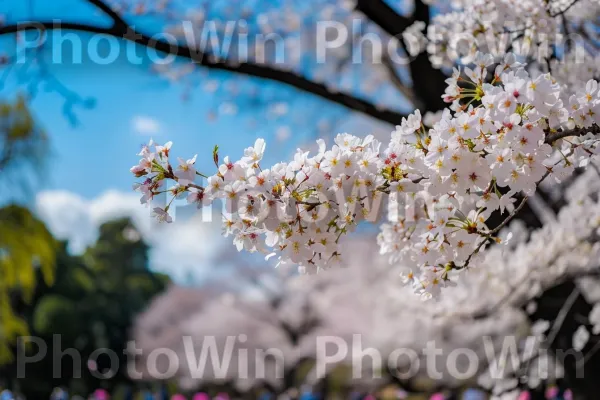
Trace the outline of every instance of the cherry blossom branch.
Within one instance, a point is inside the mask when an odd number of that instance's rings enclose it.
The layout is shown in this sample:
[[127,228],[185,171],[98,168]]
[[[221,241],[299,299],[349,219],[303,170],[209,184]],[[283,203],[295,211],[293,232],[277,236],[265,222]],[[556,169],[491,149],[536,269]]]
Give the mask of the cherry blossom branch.
[[[392,262],[415,265],[405,277],[424,298],[430,298],[452,282],[458,271],[469,268],[485,246],[492,241],[502,242],[496,235],[521,212],[535,188],[551,174],[558,180],[569,176],[575,167],[584,166],[591,156],[599,152],[598,140],[565,141],[559,150],[550,151],[548,144],[565,137],[597,132],[600,114],[594,112],[600,105],[597,80],[587,81],[586,90],[573,95],[567,109],[559,102],[561,86],[548,75],[531,78],[509,54],[500,68],[501,81],[495,93],[486,94],[489,98],[467,113],[462,106],[453,113],[446,111],[434,129],[425,130],[419,109],[396,127],[386,148],[371,135],[362,138],[347,134],[337,135],[330,150],[322,139],[317,141],[318,153],[298,151],[291,162],[278,163],[271,168],[261,168],[266,142],[258,138],[253,147],[247,147],[241,160],[231,161],[227,156],[220,165],[216,147],[212,156],[218,169],[203,192],[191,191],[187,201],[203,207],[218,199],[225,199],[232,215],[224,223],[224,235],[233,235],[236,248],[276,256],[280,265],[291,263],[316,271],[335,265],[342,260],[338,241],[362,221],[370,221],[383,193],[388,194],[392,204],[401,200],[395,194],[412,198],[422,191],[432,196],[433,204],[416,205],[413,216],[390,214],[390,223],[384,223],[378,239],[382,254],[390,254]],[[143,194],[142,203],[147,203],[152,191],[161,186],[165,179],[183,180],[169,190],[176,196],[189,190],[184,183],[193,180],[196,156],[186,162],[180,158],[176,173],[169,162],[170,142],[162,146],[151,143],[138,154],[143,158],[130,171],[136,176],[146,178],[134,187]],[[461,99],[480,99],[488,66],[494,63],[492,55],[478,55],[476,71],[469,68],[467,78],[474,88],[461,91],[458,86],[459,70],[448,80],[448,93],[458,93]],[[551,115],[562,115],[560,122],[574,126],[579,121],[590,127],[548,132],[546,121],[552,113],[536,109],[537,103],[553,98],[557,101],[557,110]],[[511,207],[517,193],[524,193],[520,203],[494,230],[485,225],[493,212]],[[171,221],[167,208],[156,207],[153,212],[160,221]],[[509,86],[514,84],[536,88],[522,97]],[[469,206],[462,210],[456,205],[469,198]],[[500,193],[498,187],[509,187],[506,194]],[[513,107],[512,98],[520,98],[517,105]],[[524,74],[511,74],[516,69]],[[582,115],[586,108],[593,111]],[[559,161],[551,161],[559,154]]]
[[[473,256],[478,253],[485,244],[496,234],[515,218],[528,202],[529,196],[524,196],[519,205],[495,228],[487,233],[480,234],[485,238],[474,251],[470,254],[465,263],[460,269],[463,269],[468,267]],[[551,174],[549,169],[537,183],[536,186],[538,186]],[[506,300],[511,296],[506,296]],[[502,304],[498,304],[499,307]]]
[[[484,239],[478,246],[469,256],[462,267],[456,269],[463,269],[468,268],[469,265],[473,256],[481,251],[481,248],[489,241],[493,240],[492,237],[497,233],[511,221],[523,208],[527,202],[529,198],[530,197],[526,196],[522,200],[518,207],[512,212],[503,220],[501,224],[492,230],[486,233],[480,233]],[[540,182],[544,180],[549,173],[548,172]]]

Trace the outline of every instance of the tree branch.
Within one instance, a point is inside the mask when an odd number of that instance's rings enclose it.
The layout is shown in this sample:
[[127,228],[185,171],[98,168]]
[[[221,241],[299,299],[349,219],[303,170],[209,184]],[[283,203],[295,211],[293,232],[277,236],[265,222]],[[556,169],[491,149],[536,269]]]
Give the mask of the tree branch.
[[524,196],[517,208],[515,208],[513,212],[499,225],[495,228],[488,234],[493,235],[497,233],[513,219],[523,208],[527,202],[529,198],[528,196]]
[[113,26],[127,27],[127,24],[123,18],[119,15],[117,11],[116,11],[103,1],[101,0],[86,0],[91,4],[103,12],[109,17],[113,20]]
[[595,134],[600,134],[600,125],[595,124],[588,128],[576,128],[569,130],[565,130],[553,133],[548,135],[545,140],[545,143],[550,144],[560,139],[568,137],[583,136],[589,133]]
[[563,15],[571,8],[577,3],[580,1],[578,0],[572,0],[572,2],[566,6],[566,7],[561,10],[556,12],[557,13],[550,13],[551,18],[552,17],[556,17],[560,15]]
[[[423,107],[422,111],[437,111],[445,108],[447,105],[443,100],[441,96],[444,92],[447,85],[445,82],[446,77],[442,71],[433,67],[426,52],[421,52],[408,65],[411,75],[413,86],[420,89],[414,92],[419,99],[419,106]],[[405,17],[396,13],[394,9],[389,6],[382,0],[358,0],[356,10],[360,11],[366,15],[369,19],[380,27],[389,34],[397,38],[403,44],[402,33],[415,21],[423,21],[428,26],[430,19],[430,8],[421,0],[415,0],[415,11],[411,18]]]
[[405,29],[409,27],[413,23],[413,19],[403,16],[399,14],[382,0],[358,0],[355,9],[366,15],[370,20],[392,36],[400,38],[399,37]]
[[547,338],[546,348],[548,348],[552,345],[558,334],[565,320],[573,305],[581,293],[579,289],[576,285],[575,287],[561,308],[554,322],[550,332]]
[[399,75],[393,62],[389,56],[385,52],[382,56],[382,62],[387,71],[389,76],[392,83],[408,100],[412,102],[416,109],[420,109],[424,107],[420,100],[412,88],[406,86]]
[[36,21],[24,22],[0,27],[0,35],[17,33],[28,30],[56,30],[60,29],[71,30],[95,34],[103,34],[130,41],[166,54],[170,54],[189,59],[195,63],[209,68],[247,75],[283,83],[341,105],[351,110],[359,112],[379,120],[398,126],[406,115],[397,111],[381,108],[367,101],[345,93],[338,92],[329,88],[324,84],[315,82],[293,72],[277,69],[269,66],[246,62],[242,63],[216,60],[200,50],[179,44],[172,44],[162,40],[154,39],[137,31],[127,24],[123,19],[100,0],[87,0],[110,16],[114,23],[112,27],[102,27],[81,23],[46,21]]

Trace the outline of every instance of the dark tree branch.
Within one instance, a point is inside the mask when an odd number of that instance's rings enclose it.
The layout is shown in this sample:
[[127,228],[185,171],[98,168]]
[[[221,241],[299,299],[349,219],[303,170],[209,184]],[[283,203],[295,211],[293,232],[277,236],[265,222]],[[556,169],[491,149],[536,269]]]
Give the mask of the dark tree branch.
[[[425,106],[427,111],[436,111],[444,109],[448,106],[443,100],[442,96],[447,86],[445,82],[447,78],[441,70],[433,67],[429,58],[427,52],[421,52],[410,64],[410,69],[413,82],[413,86],[420,88],[417,92]],[[415,0],[415,11],[413,17],[413,21],[423,21],[428,27],[430,20],[430,7],[421,0]]]
[[396,111],[380,108],[365,100],[343,93],[332,90],[324,84],[312,81],[293,72],[278,69],[268,66],[245,62],[238,63],[216,60],[202,51],[179,44],[172,44],[162,40],[154,39],[137,31],[127,24],[123,19],[100,0],[87,0],[112,17],[114,24],[110,27],[101,27],[87,24],[70,22],[58,23],[54,21],[35,21],[19,23],[0,27],[0,35],[17,33],[28,30],[55,30],[60,29],[71,30],[95,34],[102,34],[128,40],[163,53],[170,54],[189,59],[195,63],[205,67],[267,79],[283,83],[341,105],[351,110],[362,113],[374,118],[398,126],[406,115]]
[[389,76],[392,83],[408,100],[412,102],[415,108],[421,109],[425,107],[424,106],[419,98],[415,93],[413,89],[405,85],[398,72],[392,60],[389,56],[384,53],[382,56],[382,62],[387,71]]
[[574,0],[570,3],[564,8],[554,13],[550,13],[551,18],[552,17],[556,17],[564,14],[577,3],[580,1],[578,0]]
[[113,20],[113,26],[117,26],[122,28],[127,26],[127,24],[123,18],[112,8],[102,0],[86,0],[91,4],[103,12],[109,17]]
[[[446,108],[447,104],[443,101],[442,96],[447,86],[445,82],[446,77],[442,71],[433,67],[426,52],[422,52],[410,62],[409,67],[413,84],[413,88],[419,88],[413,91],[419,99],[424,111],[437,111]],[[403,44],[402,34],[414,21],[423,21],[428,26],[430,19],[430,7],[420,0],[415,0],[415,9],[412,17],[408,18],[397,13],[382,0],[358,0],[356,9],[364,13],[369,19],[380,27],[389,34],[397,38]]]
[[377,25],[389,34],[401,40],[401,33],[413,23],[413,19],[403,16],[399,14],[382,0],[357,0],[356,10],[361,12]]
[[553,133],[547,136],[545,140],[546,143],[551,144],[556,141],[563,138],[570,137],[582,136],[591,133],[595,135],[600,134],[600,126],[595,124],[588,128],[575,128],[571,130],[565,130]]

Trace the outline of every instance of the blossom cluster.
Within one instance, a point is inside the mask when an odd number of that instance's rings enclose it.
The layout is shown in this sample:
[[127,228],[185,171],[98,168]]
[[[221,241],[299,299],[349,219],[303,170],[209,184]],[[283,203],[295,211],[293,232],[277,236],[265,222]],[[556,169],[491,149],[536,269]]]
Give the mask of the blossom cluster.
[[[338,135],[331,149],[320,139],[316,155],[299,149],[292,160],[265,168],[261,163],[265,149],[265,141],[259,138],[253,147],[247,147],[241,160],[233,161],[226,157],[221,163],[216,147],[213,156],[217,171],[209,177],[195,170],[196,157],[186,161],[179,158],[179,166],[173,167],[169,160],[171,143],[161,146],[144,146],[140,163],[132,168],[132,173],[146,179],[134,187],[143,194],[142,203],[149,203],[168,179],[176,184],[167,190],[175,198],[187,196],[188,201],[202,207],[218,199],[225,204],[224,235],[232,235],[238,250],[259,251],[278,258],[279,263],[299,264],[303,270],[317,271],[335,264],[341,260],[340,240],[363,220],[376,221],[383,199],[399,210],[383,227],[378,239],[383,254],[389,254],[391,262],[409,268],[406,279],[423,298],[435,296],[443,287],[453,283],[460,272],[479,263],[482,248],[493,242],[502,242],[497,233],[535,191],[538,183],[548,177],[561,182],[575,167],[584,166],[597,151],[600,116],[600,92],[597,81],[589,80],[584,91],[567,98],[550,74],[532,76],[510,53],[496,66],[493,76],[487,70],[495,65],[493,56],[478,54],[473,68],[455,69],[443,98],[453,104],[429,130],[425,128],[418,110],[403,121],[392,134],[386,147],[372,136],[361,138],[347,134]],[[500,226],[491,230],[486,223],[493,212],[500,212],[507,220]],[[156,216],[162,221],[171,221],[168,207],[155,209]],[[195,183],[198,175],[207,179],[204,186]],[[523,199],[515,209],[519,197]]]
[[[457,64],[467,64],[472,62],[478,52],[488,52],[494,54],[503,54],[509,50],[523,57],[538,61],[535,65],[536,69],[549,69],[561,83],[570,84],[577,86],[600,73],[600,58],[589,51],[588,41],[594,42],[586,32],[594,28],[586,27],[600,11],[600,3],[592,0],[556,0],[552,1],[534,0],[515,1],[511,0],[460,0],[451,2],[431,0],[430,3],[446,11],[437,14],[424,32],[425,26],[422,22],[418,21],[409,29],[412,39],[410,43],[418,43],[421,51],[426,49],[433,65],[439,68],[444,67],[450,68]],[[413,45],[411,54],[417,52]]]
[[[458,309],[457,304],[466,304],[469,300],[483,299],[471,308],[486,304],[483,309],[486,316],[501,315],[508,309],[524,310],[529,314],[534,314],[538,307],[538,299],[543,298],[544,292],[562,282],[573,280],[577,287],[577,293],[582,293],[585,299],[593,308],[589,315],[577,322],[581,324],[572,336],[572,348],[587,357],[593,353],[593,342],[591,335],[600,333],[600,293],[598,261],[600,254],[600,202],[598,198],[600,180],[596,164],[594,168],[589,168],[569,184],[564,199],[566,203],[542,228],[529,232],[521,221],[515,221],[507,228],[516,234],[507,248],[494,247],[485,252],[485,263],[489,268],[474,271],[460,283],[473,291],[466,300],[458,297],[449,302],[446,297],[443,302],[448,309]],[[492,380],[487,374],[479,378],[479,383],[497,393],[505,393],[516,389],[518,382],[518,369],[523,369],[528,374],[523,381],[532,388],[537,386],[541,380],[548,379],[548,369],[540,369],[536,363],[530,364],[529,360],[548,357],[547,349],[556,336],[552,333],[562,322],[558,321],[537,320],[531,327],[531,333],[538,338],[535,345],[528,348],[521,348],[517,366],[503,371],[500,376]],[[497,399],[512,398],[507,394],[503,395],[497,394]],[[544,360],[545,363],[563,360]]]
[[[308,267],[324,268],[339,260],[341,254],[337,250],[340,237],[351,230],[363,219],[369,216],[370,207],[382,194],[379,190],[384,187],[385,179],[381,174],[383,163],[380,156],[381,144],[371,136],[361,139],[347,134],[337,135],[333,148],[327,151],[324,140],[319,140],[319,152],[311,157],[308,152],[298,151],[292,162],[275,164],[270,169],[263,169],[260,164],[265,150],[265,141],[259,138],[254,146],[246,149],[242,158],[235,162],[225,157],[216,174],[207,178],[206,187],[197,186],[193,181],[197,172],[194,167],[196,157],[190,160],[179,160],[180,165],[174,169],[169,163],[168,158],[171,142],[164,146],[156,146],[154,152],[150,151],[150,146],[145,146],[140,154],[144,158],[131,171],[138,176],[148,176],[143,183],[136,185],[136,189],[143,193],[142,203],[147,203],[158,191],[166,179],[173,179],[177,183],[168,190],[175,198],[187,194],[187,200],[201,207],[209,204],[218,199],[224,202],[226,212],[223,224],[225,235],[234,235],[234,242],[239,250],[258,251],[275,250],[283,263],[290,262]],[[155,215],[161,220],[171,222],[167,205],[166,209],[154,208]],[[214,156],[218,163],[218,152]]]

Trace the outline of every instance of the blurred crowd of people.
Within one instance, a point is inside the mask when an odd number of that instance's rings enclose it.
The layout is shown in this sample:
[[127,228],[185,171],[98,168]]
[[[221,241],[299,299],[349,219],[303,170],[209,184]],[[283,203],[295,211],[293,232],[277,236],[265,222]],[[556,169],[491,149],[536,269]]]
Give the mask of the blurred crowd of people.
[[[201,392],[195,394],[190,397],[182,394],[175,394],[171,396],[165,391],[153,392],[149,391],[131,392],[127,393],[121,400],[185,400],[189,399],[196,400],[236,400],[226,393],[220,393],[215,396],[210,396],[209,394]],[[109,400],[113,398],[110,393],[103,389],[98,389],[86,399],[80,396],[70,396],[67,390],[60,388],[56,388],[49,400]],[[304,400],[323,400],[322,397],[309,390],[305,390],[301,392],[297,391],[297,396],[290,395],[289,399]],[[22,397],[8,390],[5,390],[0,393],[0,400],[24,400]],[[376,396],[365,394],[357,393],[351,397],[351,400],[375,400]],[[265,392],[258,397],[258,400],[276,400],[272,394]]]
[[[189,399],[194,400],[236,400],[225,393],[220,393],[214,396],[201,392],[188,396],[181,394],[175,394],[170,396],[165,390],[155,392],[148,390],[135,393],[130,391],[123,397],[117,400],[185,400]],[[308,388],[300,391],[292,391],[285,399],[277,398],[273,395],[267,392],[260,395],[256,400],[326,400]],[[573,400],[573,396],[570,390],[562,391],[557,387],[553,386],[546,389],[545,398],[548,400]],[[70,396],[67,390],[60,388],[56,388],[51,396],[50,400],[87,400],[80,396]],[[461,394],[460,399],[465,400],[485,400],[489,397],[483,392],[475,389],[468,389]],[[113,397],[105,389],[98,389],[86,399],[89,400],[109,400]],[[356,392],[350,395],[349,400],[375,400],[380,398],[374,395]],[[0,391],[0,400],[25,400],[20,396],[8,390]],[[460,400],[452,396],[449,396],[443,393],[437,393],[430,396],[428,400]],[[532,396],[529,392],[525,391],[519,395],[519,400],[533,400]],[[409,395],[399,388],[396,394],[396,399],[407,399]]]

